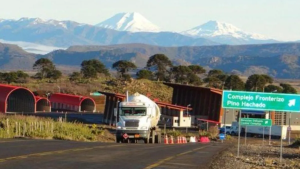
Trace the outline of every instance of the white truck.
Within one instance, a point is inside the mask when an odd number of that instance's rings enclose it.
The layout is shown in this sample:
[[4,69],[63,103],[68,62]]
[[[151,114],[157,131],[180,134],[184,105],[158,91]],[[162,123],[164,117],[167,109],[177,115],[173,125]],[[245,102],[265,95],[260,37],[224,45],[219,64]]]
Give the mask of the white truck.
[[[262,137],[263,135],[268,136],[270,133],[270,127],[254,126],[241,126],[241,133],[243,136],[246,132],[247,134],[247,136],[260,136]],[[286,139],[287,130],[287,126],[283,126],[283,128],[282,130],[282,126],[276,125],[272,125],[271,128],[271,137],[276,138],[281,138],[281,131],[283,131],[282,136],[283,139]],[[232,122],[232,126],[231,126],[230,130],[226,130],[226,134],[237,135],[238,135],[239,122]]]
[[[157,126],[159,120],[161,115],[160,109],[156,103],[147,97],[141,94],[137,93],[131,96],[128,96],[128,91],[126,94],[126,101],[120,102],[118,103],[118,107],[115,109],[114,114],[116,118],[116,142],[120,143],[121,142],[135,143],[139,140],[143,140],[146,143],[150,143],[152,140],[152,143],[156,142],[161,143],[161,134],[160,130]],[[157,137],[157,139],[154,138]]]

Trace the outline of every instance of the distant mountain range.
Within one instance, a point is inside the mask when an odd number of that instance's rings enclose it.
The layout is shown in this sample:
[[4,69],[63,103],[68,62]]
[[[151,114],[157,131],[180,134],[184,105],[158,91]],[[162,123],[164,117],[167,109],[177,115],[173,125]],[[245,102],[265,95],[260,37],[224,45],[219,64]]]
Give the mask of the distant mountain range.
[[277,43],[277,41],[258,34],[244,32],[240,29],[230,24],[216,21],[211,21],[182,32],[175,32],[161,31],[160,28],[138,13],[119,13],[106,20],[94,25],[92,25],[70,21],[45,20],[38,18],[22,18],[17,20],[7,19],[0,19],[0,39],[7,41],[14,42],[14,41],[35,43],[37,44],[55,47],[64,48],[74,45],[109,45],[116,44],[139,43],[162,46],[203,46],[225,44],[237,45],[244,44],[254,44]]
[[202,38],[195,38],[182,35],[183,34],[168,32],[136,32],[134,33],[126,31],[115,31],[117,30],[103,28],[86,24],[82,24],[72,21],[42,20],[38,18],[22,18],[18,20],[0,20],[0,39],[8,41],[22,41],[41,44],[50,46],[63,47],[68,47],[74,45],[107,45],[114,44],[137,43],[146,43],[151,45],[168,46],[191,46],[214,45],[218,44],[218,43]]
[[73,46],[65,50],[57,50],[45,55],[37,55],[26,52],[16,45],[0,44],[0,68],[3,70],[32,70],[32,66],[36,59],[43,57],[51,59],[59,69],[67,73],[74,71],[79,71],[81,62],[88,59],[98,59],[105,64],[107,68],[111,69],[112,64],[119,60],[129,60],[135,63],[140,68],[145,67],[147,61],[151,55],[158,53],[166,54],[174,63],[197,64],[206,67],[207,70],[214,69],[220,69],[226,72],[245,75],[250,75],[256,73],[265,73],[277,78],[300,78],[300,43],[285,43],[253,45],[245,45],[231,46],[227,45],[209,46],[181,47],[164,47],[141,44],[128,44],[104,46]]

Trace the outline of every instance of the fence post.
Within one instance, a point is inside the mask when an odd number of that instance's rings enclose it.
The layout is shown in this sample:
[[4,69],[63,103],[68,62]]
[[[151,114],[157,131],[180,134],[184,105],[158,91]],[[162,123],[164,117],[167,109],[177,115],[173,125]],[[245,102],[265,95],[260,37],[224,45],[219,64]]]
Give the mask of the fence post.
[[19,121],[18,125],[19,129],[19,136],[21,136],[21,126]]
[[26,127],[26,121],[23,126],[23,137],[25,137]]
[[6,119],[6,124],[7,128],[6,126],[7,130],[7,134],[10,135],[9,132],[9,119]]
[[53,135],[54,126],[53,125],[53,121],[51,124],[51,132]]
[[65,114],[65,122],[67,122],[67,111]]
[[15,136],[18,136],[18,122],[15,122],[15,126],[16,130],[15,133],[16,131]]

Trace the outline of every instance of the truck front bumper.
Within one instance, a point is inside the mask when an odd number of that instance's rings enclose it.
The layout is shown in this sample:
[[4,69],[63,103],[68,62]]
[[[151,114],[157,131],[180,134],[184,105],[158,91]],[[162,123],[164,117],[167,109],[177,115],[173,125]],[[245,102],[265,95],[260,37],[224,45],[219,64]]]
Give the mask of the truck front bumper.
[[128,138],[142,139],[147,138],[148,134],[148,130],[117,130],[116,133],[116,137],[119,138],[123,138],[124,134],[127,134],[128,136]]

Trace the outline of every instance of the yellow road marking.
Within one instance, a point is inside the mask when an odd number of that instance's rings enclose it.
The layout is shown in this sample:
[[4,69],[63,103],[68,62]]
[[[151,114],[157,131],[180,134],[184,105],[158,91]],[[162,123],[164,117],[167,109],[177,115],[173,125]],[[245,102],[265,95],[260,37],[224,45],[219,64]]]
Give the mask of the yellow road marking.
[[4,140],[0,140],[0,143],[7,143],[12,142],[16,142],[29,141],[27,140],[10,140],[8,141]]
[[194,149],[189,151],[174,155],[175,156],[171,156],[167,158],[166,158],[155,163],[146,167],[145,169],[151,169],[160,165],[166,162],[167,161],[168,161],[179,156],[180,156],[190,153],[194,152],[198,150],[203,149],[209,146],[210,145]]
[[75,151],[82,151],[96,149],[106,148],[111,147],[115,147],[124,146],[124,144],[122,145],[114,145],[106,146],[108,145],[100,146],[96,146],[88,148],[82,148],[68,149],[64,150],[52,151],[37,153],[23,155],[10,157],[0,159],[0,162],[4,162],[8,160],[18,159],[22,159],[35,156],[39,156],[50,155],[63,153]]
[[196,165],[187,164],[179,163],[166,163],[164,164],[171,165],[177,165],[178,167],[178,165],[182,166],[186,166],[195,167]]

